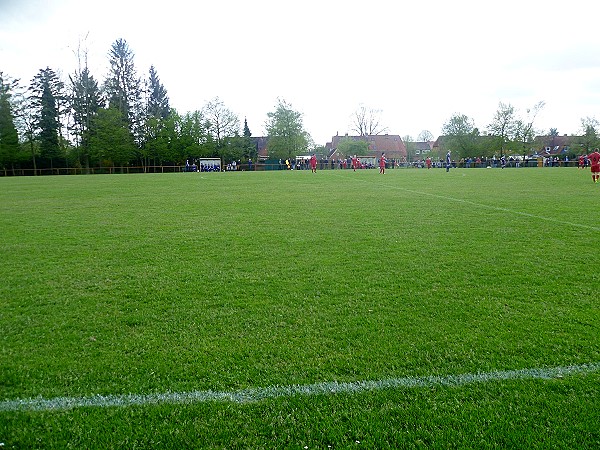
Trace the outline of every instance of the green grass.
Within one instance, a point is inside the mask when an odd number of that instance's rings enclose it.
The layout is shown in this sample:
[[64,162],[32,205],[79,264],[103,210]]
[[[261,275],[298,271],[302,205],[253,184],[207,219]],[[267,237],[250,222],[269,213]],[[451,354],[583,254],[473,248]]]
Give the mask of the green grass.
[[[233,391],[249,388],[485,372],[600,363],[600,327],[598,251],[600,186],[592,184],[589,172],[565,168],[526,169],[390,170],[382,177],[375,171],[348,171],[79,176],[0,179],[0,400],[197,391]],[[6,448],[232,448],[465,447],[592,448],[600,446],[600,372],[546,380],[510,380],[466,385],[268,399],[248,404],[210,403],[101,408],[89,407],[58,411],[0,411],[0,440]]]

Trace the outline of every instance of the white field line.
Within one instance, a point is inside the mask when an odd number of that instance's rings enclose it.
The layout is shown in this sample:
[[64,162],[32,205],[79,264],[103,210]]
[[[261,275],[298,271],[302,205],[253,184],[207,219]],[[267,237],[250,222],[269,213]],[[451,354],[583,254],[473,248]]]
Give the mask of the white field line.
[[150,394],[98,395],[83,397],[59,397],[47,399],[41,397],[26,399],[6,400],[0,402],[0,412],[66,410],[84,407],[116,407],[139,406],[162,404],[192,404],[214,402],[242,404],[283,397],[325,395],[348,393],[358,393],[388,389],[405,389],[441,386],[456,387],[477,383],[485,383],[510,380],[541,380],[561,378],[570,375],[591,373],[600,371],[600,362],[551,368],[536,368],[441,376],[395,378],[372,381],[340,382],[327,382],[304,385],[276,386],[232,391],[211,391],[171,392]]
[[[600,231],[600,227],[576,223],[562,220],[550,217],[537,215],[508,208],[505,208],[472,201],[433,193],[418,191],[405,188],[401,186],[390,185],[381,183],[381,186],[407,192],[421,196],[426,196],[452,202],[461,203],[474,206],[517,215],[568,226],[589,230]],[[357,179],[357,181],[361,181],[368,184],[370,181],[361,179]]]
[[550,217],[542,216],[502,207],[475,202],[468,200],[450,197],[437,194],[416,191],[408,189],[403,189],[404,191],[420,195],[424,195],[444,200],[466,204],[478,207],[485,208],[497,211],[504,212],[554,223],[569,226],[576,228],[580,228],[589,230],[600,231],[600,227],[576,223],[574,222],[566,221]]

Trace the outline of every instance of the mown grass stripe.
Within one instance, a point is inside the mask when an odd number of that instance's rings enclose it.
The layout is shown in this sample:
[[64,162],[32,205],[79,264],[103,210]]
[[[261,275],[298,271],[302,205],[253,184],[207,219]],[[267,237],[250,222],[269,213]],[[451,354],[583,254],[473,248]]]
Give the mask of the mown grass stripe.
[[600,370],[600,362],[586,364],[547,368],[535,368],[442,376],[410,377],[368,381],[344,382],[327,382],[304,385],[276,386],[241,390],[228,392],[210,391],[172,392],[149,394],[107,395],[109,396],[96,395],[84,397],[58,397],[50,399],[38,398],[8,400],[0,402],[0,411],[39,411],[62,410],[84,407],[116,407],[139,406],[158,404],[188,404],[214,402],[247,403],[282,397],[322,395],[348,393],[357,393],[387,389],[404,389],[441,386],[462,386],[470,384],[512,380],[553,379],[575,374],[593,373]]

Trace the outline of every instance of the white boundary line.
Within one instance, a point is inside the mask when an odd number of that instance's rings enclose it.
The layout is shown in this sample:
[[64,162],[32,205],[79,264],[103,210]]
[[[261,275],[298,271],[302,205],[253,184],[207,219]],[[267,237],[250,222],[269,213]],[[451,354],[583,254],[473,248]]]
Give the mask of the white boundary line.
[[162,404],[192,404],[213,402],[243,404],[284,397],[322,395],[348,393],[358,393],[390,389],[407,389],[440,386],[458,387],[471,384],[511,380],[542,380],[560,378],[570,375],[592,373],[600,371],[600,362],[586,364],[547,368],[536,368],[441,376],[411,377],[386,379],[374,381],[336,382],[327,382],[304,385],[276,386],[232,391],[213,391],[171,392],[150,394],[98,395],[83,397],[59,397],[47,399],[41,397],[25,399],[7,400],[0,402],[0,412],[69,410],[84,407],[116,407],[139,406]]
[[[432,193],[408,189],[401,186],[392,185],[381,183],[377,183],[381,186],[406,192],[422,196],[427,196],[447,201],[466,204],[478,207],[485,208],[497,211],[504,212],[545,221],[563,225],[571,226],[575,228],[579,228],[589,230],[600,231],[600,227],[582,224],[556,219],[551,217],[541,216],[516,210],[485,204],[463,199]],[[367,183],[371,182],[376,183],[372,180],[360,179],[355,180]],[[338,176],[349,180],[350,178],[339,175]]]

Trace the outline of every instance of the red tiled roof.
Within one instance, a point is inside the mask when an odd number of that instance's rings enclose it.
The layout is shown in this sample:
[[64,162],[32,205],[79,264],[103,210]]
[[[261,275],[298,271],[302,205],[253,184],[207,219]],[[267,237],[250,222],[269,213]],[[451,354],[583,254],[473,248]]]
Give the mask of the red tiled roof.
[[332,141],[326,144],[326,148],[331,149],[331,154],[334,153],[342,139],[349,138],[355,140],[367,141],[369,145],[369,152],[375,156],[379,155],[383,152],[385,152],[388,158],[402,158],[407,156],[406,146],[399,135],[392,135],[386,134],[384,135],[350,136],[341,136],[337,135],[332,137]]

